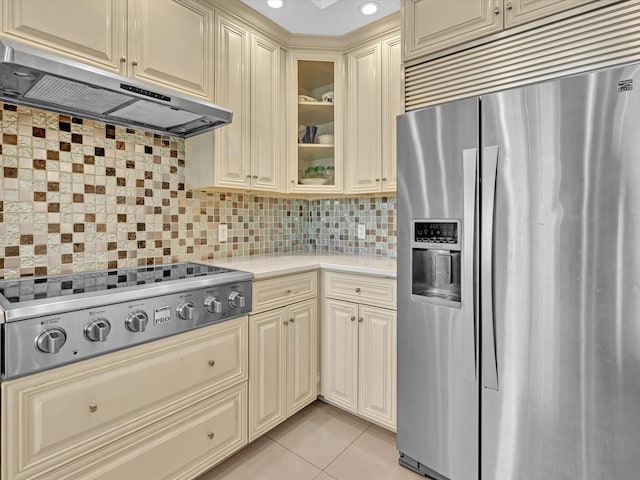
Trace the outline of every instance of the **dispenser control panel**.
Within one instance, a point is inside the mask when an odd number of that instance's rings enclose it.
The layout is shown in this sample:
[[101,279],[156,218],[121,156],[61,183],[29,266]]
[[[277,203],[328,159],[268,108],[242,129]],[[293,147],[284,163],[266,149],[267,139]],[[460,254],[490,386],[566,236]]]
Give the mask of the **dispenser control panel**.
[[414,247],[426,247],[424,248],[435,247],[460,250],[460,220],[416,220],[414,223]]

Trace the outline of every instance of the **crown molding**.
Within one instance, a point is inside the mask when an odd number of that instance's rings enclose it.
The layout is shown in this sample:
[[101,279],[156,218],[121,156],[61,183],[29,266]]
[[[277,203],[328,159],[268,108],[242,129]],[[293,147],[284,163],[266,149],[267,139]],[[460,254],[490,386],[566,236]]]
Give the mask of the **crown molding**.
[[401,16],[399,11],[394,13],[346,34],[338,36],[294,34],[290,34],[288,47],[298,49],[325,49],[341,51],[347,51],[352,49],[363,43],[382,36],[399,31],[401,24]]
[[400,12],[395,12],[367,25],[346,34],[338,36],[320,35],[293,34],[269,19],[238,0],[200,0],[206,3],[238,20],[251,26],[279,43],[285,48],[333,50],[339,52],[345,52],[354,48],[361,44],[400,30],[401,22]]
[[217,10],[221,11],[254,28],[286,47],[289,45],[291,38],[290,32],[238,0],[201,0],[212,6]]

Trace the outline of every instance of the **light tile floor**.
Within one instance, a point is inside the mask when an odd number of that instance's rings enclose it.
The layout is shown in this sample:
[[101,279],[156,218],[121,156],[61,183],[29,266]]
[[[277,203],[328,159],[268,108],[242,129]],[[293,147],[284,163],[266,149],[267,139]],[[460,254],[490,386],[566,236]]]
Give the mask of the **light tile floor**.
[[398,465],[395,434],[324,403],[318,401],[304,409],[218,466],[201,476],[198,480],[415,480],[424,478]]

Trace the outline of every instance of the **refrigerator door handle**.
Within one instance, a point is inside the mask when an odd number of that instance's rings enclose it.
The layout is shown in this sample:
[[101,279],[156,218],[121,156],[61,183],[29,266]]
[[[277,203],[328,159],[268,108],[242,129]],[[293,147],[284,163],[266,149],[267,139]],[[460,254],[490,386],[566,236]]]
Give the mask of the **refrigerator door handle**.
[[495,321],[493,309],[493,239],[495,196],[498,158],[498,146],[488,146],[483,149],[481,199],[482,203],[481,254],[481,287],[482,337],[482,376],[484,388],[499,391],[495,327]]
[[463,250],[462,255],[463,260],[462,287],[463,323],[463,374],[465,379],[474,382],[477,378],[476,324],[475,311],[475,286],[474,277],[475,239],[476,209],[477,161],[477,148],[463,150],[463,225],[462,231],[463,237],[462,246]]

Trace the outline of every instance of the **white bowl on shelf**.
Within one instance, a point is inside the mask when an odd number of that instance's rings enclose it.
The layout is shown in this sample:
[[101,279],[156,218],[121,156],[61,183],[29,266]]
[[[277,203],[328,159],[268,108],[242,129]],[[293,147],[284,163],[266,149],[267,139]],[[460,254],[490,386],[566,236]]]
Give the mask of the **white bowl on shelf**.
[[323,178],[302,178],[304,179],[300,179],[300,183],[304,185],[323,185],[327,183],[329,179]]
[[330,145],[334,144],[334,135],[332,134],[323,134],[318,136],[317,136],[316,140],[318,144],[326,145]]

